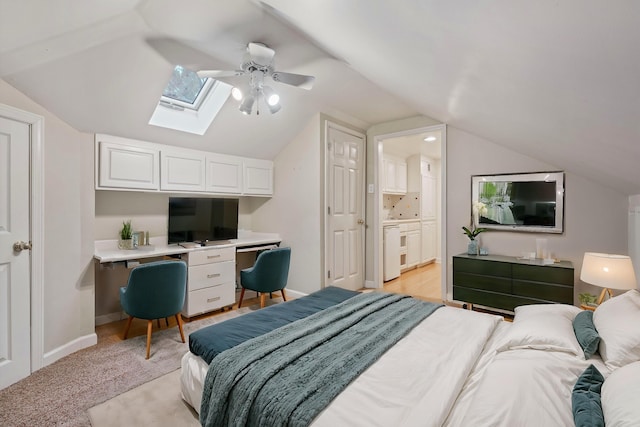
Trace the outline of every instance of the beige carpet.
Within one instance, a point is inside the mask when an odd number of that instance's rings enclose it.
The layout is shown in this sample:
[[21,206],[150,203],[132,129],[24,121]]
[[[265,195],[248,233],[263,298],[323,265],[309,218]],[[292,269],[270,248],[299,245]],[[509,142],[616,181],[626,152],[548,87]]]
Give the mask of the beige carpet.
[[[180,368],[181,357],[188,351],[188,344],[182,342],[176,327],[153,332],[151,358],[145,361],[146,336],[140,336],[116,343],[108,342],[84,349],[61,359],[35,372],[27,378],[0,391],[0,426],[5,427],[24,426],[35,427],[44,426],[86,427],[90,425],[87,410],[99,404]],[[259,305],[252,305],[204,319],[191,322],[185,324],[185,335],[203,327],[259,309]],[[168,391],[179,390],[176,386],[167,388]],[[267,301],[269,304],[276,303],[276,299]],[[127,423],[119,425],[137,425]]]
[[150,426],[159,427],[168,427],[179,426],[183,427],[200,426],[197,413],[190,408],[182,399],[180,393],[180,369],[142,385],[92,408],[88,411],[92,427]]

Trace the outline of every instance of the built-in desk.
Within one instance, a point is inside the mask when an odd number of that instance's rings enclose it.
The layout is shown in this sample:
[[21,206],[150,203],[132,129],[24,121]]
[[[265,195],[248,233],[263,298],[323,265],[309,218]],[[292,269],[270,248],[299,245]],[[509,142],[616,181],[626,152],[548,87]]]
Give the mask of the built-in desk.
[[131,250],[118,249],[118,240],[95,241],[94,257],[96,264],[96,325],[120,319],[121,314],[118,296],[118,288],[125,285],[128,269],[142,262],[148,262],[169,257],[182,259],[187,263],[188,269],[187,293],[182,313],[186,318],[235,304],[236,295],[236,278],[240,269],[251,266],[252,261],[240,260],[237,256],[250,255],[262,250],[278,246],[282,240],[278,234],[240,231],[237,239],[212,243],[206,246],[187,248],[175,244],[167,245],[166,236],[151,238],[150,245]]

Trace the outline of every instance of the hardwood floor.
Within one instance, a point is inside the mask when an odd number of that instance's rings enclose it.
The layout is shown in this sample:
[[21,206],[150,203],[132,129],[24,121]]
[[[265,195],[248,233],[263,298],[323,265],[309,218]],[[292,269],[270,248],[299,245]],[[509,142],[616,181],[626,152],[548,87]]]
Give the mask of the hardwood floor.
[[384,283],[384,291],[405,294],[429,301],[436,302],[442,302],[441,283],[441,264],[433,263],[407,271],[397,278]]

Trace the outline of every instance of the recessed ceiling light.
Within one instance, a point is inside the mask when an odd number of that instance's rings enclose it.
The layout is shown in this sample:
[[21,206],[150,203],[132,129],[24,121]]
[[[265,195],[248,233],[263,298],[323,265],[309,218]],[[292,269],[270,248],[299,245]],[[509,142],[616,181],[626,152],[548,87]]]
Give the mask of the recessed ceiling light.
[[427,136],[429,137],[425,137],[424,140],[426,142],[433,142],[437,140],[438,139],[434,136]]

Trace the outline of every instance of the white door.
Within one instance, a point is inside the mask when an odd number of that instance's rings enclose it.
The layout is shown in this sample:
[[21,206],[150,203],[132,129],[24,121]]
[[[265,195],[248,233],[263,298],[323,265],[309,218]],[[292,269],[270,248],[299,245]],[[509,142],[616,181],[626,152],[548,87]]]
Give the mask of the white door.
[[14,243],[22,241],[28,245],[30,241],[30,203],[30,166],[30,129],[28,124],[0,117],[0,172],[0,212],[0,389],[5,387],[29,375],[31,371],[30,324],[30,250],[14,250]]
[[327,190],[328,237],[327,246],[327,285],[332,285],[354,290],[364,287],[364,180],[364,136],[352,134],[330,126],[327,133],[328,143],[327,179],[328,183]]

